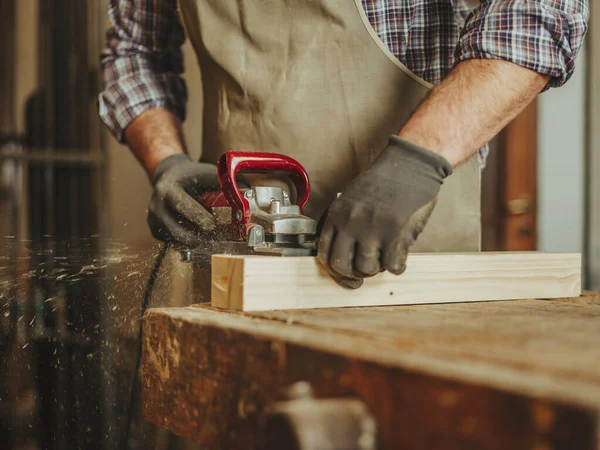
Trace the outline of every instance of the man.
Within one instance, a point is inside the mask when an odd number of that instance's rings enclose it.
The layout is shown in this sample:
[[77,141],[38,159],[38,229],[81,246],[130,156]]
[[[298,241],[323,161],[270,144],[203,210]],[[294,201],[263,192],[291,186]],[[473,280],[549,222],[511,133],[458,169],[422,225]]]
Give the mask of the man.
[[[471,13],[466,1],[386,0],[276,0],[255,2],[220,0],[110,0],[109,14],[112,24],[103,58],[106,87],[100,98],[100,115],[121,142],[126,142],[146,170],[155,188],[149,207],[149,225],[156,238],[189,246],[200,245],[204,232],[214,228],[213,219],[188,194],[216,188],[215,162],[217,155],[230,148],[285,152],[297,158],[307,169],[313,185],[313,203],[306,209],[311,216],[324,218],[318,245],[319,260],[347,287],[358,288],[363,279],[385,270],[401,275],[409,249],[429,221],[443,183],[479,149],[484,159],[486,143],[545,89],[562,86],[573,73],[575,60],[588,27],[589,9],[588,0],[483,0]],[[204,141],[202,163],[187,157],[181,129],[187,99],[181,50],[184,34],[181,19],[198,55],[204,86]],[[458,230],[462,219],[459,211],[451,226]]]

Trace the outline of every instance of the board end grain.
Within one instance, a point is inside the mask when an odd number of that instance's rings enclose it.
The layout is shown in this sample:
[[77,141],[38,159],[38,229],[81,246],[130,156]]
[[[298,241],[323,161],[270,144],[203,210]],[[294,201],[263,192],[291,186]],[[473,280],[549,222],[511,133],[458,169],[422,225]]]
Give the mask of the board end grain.
[[219,308],[239,310],[243,310],[244,286],[244,261],[243,257],[228,255],[212,255],[212,262],[211,289],[211,305]]

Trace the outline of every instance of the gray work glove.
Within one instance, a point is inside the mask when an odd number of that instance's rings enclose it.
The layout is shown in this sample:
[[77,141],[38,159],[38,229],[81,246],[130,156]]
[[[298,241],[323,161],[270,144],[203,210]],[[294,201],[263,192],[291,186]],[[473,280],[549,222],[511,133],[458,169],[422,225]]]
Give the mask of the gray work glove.
[[445,158],[397,136],[391,136],[387,146],[377,158],[371,167],[357,176],[337,199],[333,201],[328,210],[318,240],[318,259],[336,281],[342,286],[353,289],[359,288],[365,278],[386,270],[398,275],[404,272],[409,247],[413,244],[426,225],[436,203],[438,193],[445,178],[452,173],[452,166]]
[[201,242],[202,235],[213,230],[215,226],[215,221],[212,215],[196,201],[193,197],[208,191],[220,190],[220,186],[216,166],[212,164],[195,162],[183,153],[167,157],[158,164],[151,179],[154,190],[148,209],[148,224],[153,235],[157,239],[180,246],[191,247],[197,247]]

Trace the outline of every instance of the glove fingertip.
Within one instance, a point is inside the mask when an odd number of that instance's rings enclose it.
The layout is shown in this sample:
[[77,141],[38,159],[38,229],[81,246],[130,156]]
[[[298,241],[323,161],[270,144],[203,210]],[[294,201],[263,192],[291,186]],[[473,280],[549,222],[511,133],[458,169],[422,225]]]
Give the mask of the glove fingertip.
[[348,278],[341,281],[337,283],[340,284],[344,287],[351,290],[355,290],[359,288],[364,284],[364,280],[362,278],[358,278],[354,279],[352,278]]
[[168,199],[172,208],[189,222],[205,231],[212,231],[215,227],[215,218],[209,211],[193,198],[186,193],[179,192],[174,194]]
[[406,264],[402,263],[404,264],[393,264],[388,267],[387,270],[391,273],[395,275],[400,275],[404,273],[406,269]]
[[408,250],[403,244],[398,250],[398,248],[394,251],[390,252],[384,260],[384,269],[395,275],[400,275],[405,272],[406,268],[406,262],[407,258]]
[[317,257],[323,265],[328,265],[330,256],[331,246],[332,241],[334,232],[328,227],[320,236],[317,241]]
[[319,248],[318,252],[317,253],[317,258],[320,263],[325,266],[326,265],[328,264],[328,253]]
[[204,231],[214,231],[216,227],[217,223],[215,217],[210,213],[203,208],[202,212],[199,211],[197,216],[193,223],[199,227]]

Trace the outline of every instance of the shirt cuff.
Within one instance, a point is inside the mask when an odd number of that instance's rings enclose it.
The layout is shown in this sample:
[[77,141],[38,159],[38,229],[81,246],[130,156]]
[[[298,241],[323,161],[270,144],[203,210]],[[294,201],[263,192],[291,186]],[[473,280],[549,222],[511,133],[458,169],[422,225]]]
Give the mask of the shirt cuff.
[[183,122],[186,116],[187,90],[184,80],[175,74],[169,73],[140,73],[136,75],[127,75],[107,85],[104,90],[99,96],[99,116],[120,143],[125,143],[124,131],[133,120],[147,110],[155,108],[163,108],[169,110]]
[[509,61],[536,72],[551,77],[545,89],[562,86],[571,76],[574,70],[576,57],[581,47],[583,39],[587,31],[587,22],[589,18],[589,10],[584,0],[574,0],[569,7],[560,8],[547,5],[557,3],[551,0],[535,1],[510,0],[501,2],[489,1],[483,3],[470,14],[462,31],[456,51],[456,62],[472,59],[501,59]]

